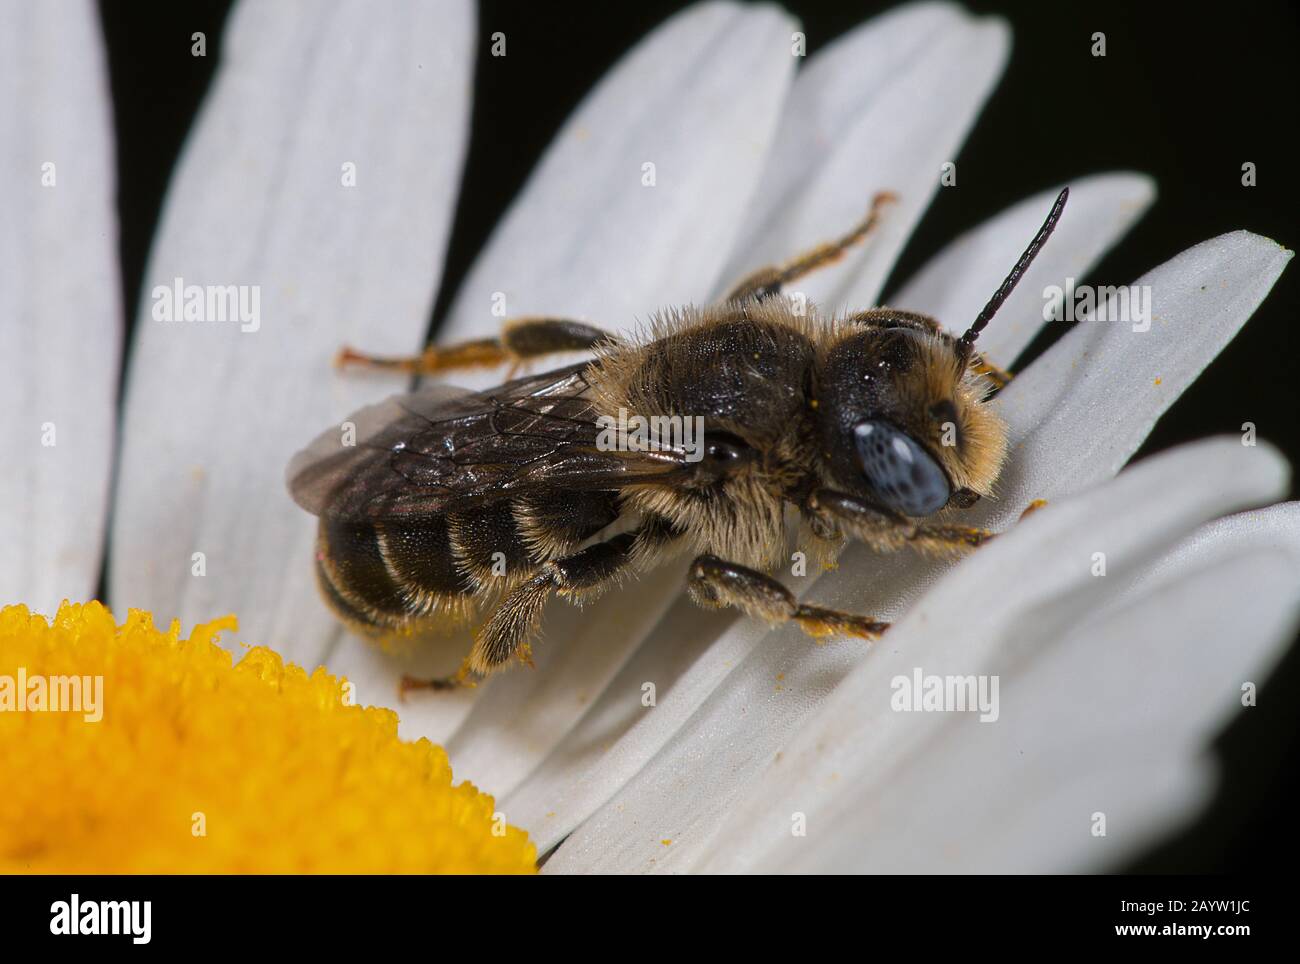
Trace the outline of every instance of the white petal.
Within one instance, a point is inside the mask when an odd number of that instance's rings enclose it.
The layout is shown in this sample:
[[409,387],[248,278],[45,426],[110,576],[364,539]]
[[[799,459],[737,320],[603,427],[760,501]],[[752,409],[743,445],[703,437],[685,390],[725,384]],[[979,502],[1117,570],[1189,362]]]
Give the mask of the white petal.
[[1138,448],[1158,419],[1240,329],[1272,287],[1293,254],[1271,240],[1239,230],[1196,245],[1137,280],[1135,288],[1150,288],[1152,318],[1148,330],[1133,330],[1142,324],[1117,321],[1080,322],[998,396],[998,407],[1009,424],[1017,448],[1000,482],[1001,504],[994,517],[1004,519],[1020,511],[1030,498],[1048,498],[1115,473]]
[[[741,212],[754,188],[793,69],[789,38],[795,24],[775,10],[709,2],[691,7],[656,29],[607,75],[569,118],[471,271],[438,338],[441,342],[497,334],[503,320],[492,313],[494,294],[504,293],[509,314],[555,314],[589,318],[612,330],[627,331],[662,305],[702,299],[713,283]],[[472,693],[411,695],[401,707],[401,734],[448,742],[477,700],[485,701],[463,739],[452,746],[458,778],[471,779],[499,796],[522,777],[604,684],[645,631],[631,635],[621,649],[596,636],[590,628],[620,610],[604,603],[578,616],[551,609],[544,638],[535,650],[536,673],[515,671]],[[471,643],[463,631],[433,652],[382,653],[346,637],[329,653],[329,666],[355,682],[360,702],[391,703],[401,674],[422,678],[451,672]],[[483,388],[500,380],[497,373],[457,373],[456,384]],[[666,584],[658,598],[641,609],[647,628],[673,595]],[[534,723],[518,706],[544,706],[545,723]],[[655,186],[641,185],[645,162],[655,164]],[[584,629],[585,646],[570,631],[575,622]],[[515,721],[502,732],[497,716]],[[731,55],[717,57],[718,44],[725,44]],[[553,692],[557,679],[565,692],[559,698]]]
[[[926,727],[944,714],[905,714],[890,712],[890,679],[919,665],[929,674],[985,673],[992,659],[1025,658],[1027,640],[1016,632],[1030,613],[1050,613],[1082,604],[1081,586],[1096,593],[1111,585],[1090,576],[1091,552],[1104,546],[1112,581],[1148,560],[1198,522],[1225,511],[1268,499],[1285,488],[1286,466],[1271,448],[1248,451],[1231,441],[1217,439],[1152,458],[1107,485],[1038,513],[947,575],[840,684],[790,740],[773,740],[749,689],[725,685],[714,701],[733,710],[749,708],[745,739],[714,731],[706,753],[698,717],[627,787],[565,843],[547,868],[562,871],[606,868],[651,869],[685,868],[713,854],[705,869],[749,868],[762,858],[777,861],[811,839],[791,837],[791,816],[798,811],[817,821],[824,809],[844,801],[837,789],[853,780],[886,777],[931,737]],[[793,648],[795,641],[776,634],[767,643]],[[1046,616],[1039,616],[1040,637],[1052,638]],[[791,684],[797,694],[807,682],[801,673]],[[658,840],[674,839],[664,854]]]
[[[688,755],[693,749],[675,741],[680,730],[704,702],[715,700],[717,686],[742,663],[765,628],[738,622],[730,612],[703,610],[682,594],[617,675],[608,683],[600,697],[529,779],[501,801],[500,807],[517,825],[524,826],[543,853],[560,841],[625,786],[671,740]],[[750,706],[717,705],[718,713],[731,713],[739,725],[751,710]],[[653,684],[654,704],[647,706],[645,684]],[[805,657],[808,647],[802,643],[790,652]],[[773,693],[779,683],[773,676],[765,690]],[[712,736],[701,731],[705,747]]]
[[[766,643],[767,628],[755,623],[705,615],[684,599],[674,612],[681,618],[674,624],[658,627],[588,715],[526,783],[503,801],[512,817],[528,828],[545,851],[599,807],[663,746],[714,689],[762,642],[762,647],[743,668],[747,687],[732,688],[739,696],[735,704],[709,706],[709,728],[748,725],[739,715],[758,700],[771,703],[761,725],[786,733],[863,657],[861,646],[827,646],[810,650],[798,632]],[[1063,219],[1048,248],[1043,251],[1027,283],[1063,282],[1070,271],[1080,273],[1123,233],[1150,195],[1149,180],[1135,175],[1106,175],[1077,182],[1071,201],[1072,220]],[[1056,192],[1017,205],[991,222],[1014,236],[1008,239],[986,226],[975,230],[938,255],[951,272],[953,285],[944,291],[924,280],[941,276],[927,267],[908,289],[927,304],[936,305],[949,293],[954,305],[978,301],[972,317],[1039,225]],[[841,605],[892,620],[943,567],[910,556],[891,560],[887,566],[863,548],[848,553],[839,572],[823,580]],[[966,253],[992,247],[1007,264],[978,268],[979,257]],[[644,683],[654,683],[658,700],[653,712],[646,712],[639,697]],[[683,662],[678,636],[690,625],[689,659]],[[786,580],[797,593],[806,590],[819,573],[806,578]],[[1004,341],[1009,361],[1019,349]],[[1108,429],[1100,419],[1091,427],[1096,433]],[[1041,325],[1041,308],[1033,311]]]
[[[1009,366],[1043,327],[1044,289],[1049,285],[1064,286],[1067,278],[1083,280],[1089,268],[1124,236],[1155,199],[1155,183],[1143,174],[1113,173],[1072,180],[1068,204],[1052,236],[978,341],[980,350],[998,365]],[[924,313],[942,321],[949,330],[960,333],[973,321],[1042,224],[1060,188],[1056,187],[1022,201],[952,242],[888,300],[895,307]]]
[[[566,124],[462,288],[442,340],[496,332],[501,320],[490,315],[492,291],[505,291],[509,313],[560,313],[590,318],[620,331],[661,306],[703,299],[714,282],[743,207],[753,190],[793,68],[789,39],[795,24],[776,10],[710,2],[689,9],[657,29],[605,78]],[[454,737],[445,736],[469,705],[432,705],[441,694],[409,698],[402,711],[404,734],[444,737],[459,776],[502,795],[527,775],[589,706],[675,596],[683,571],[666,571],[636,586],[641,605],[629,615],[625,599],[610,598],[576,613],[561,603],[548,611],[544,637],[533,650],[537,671],[514,670],[480,688],[473,714]],[[339,647],[330,665],[354,675],[370,657]],[[642,164],[656,164],[656,186],[641,186]]]
[[[685,578],[685,563],[663,567],[631,587],[612,590],[610,596],[631,591],[635,600],[612,598],[581,609],[563,604],[553,606],[546,616],[545,635],[534,649],[536,668],[504,674],[490,683],[470,717],[446,747],[461,773],[500,796],[505,795],[541,762],[603,692],[635,648],[635,642],[645,638],[661,619]],[[626,697],[640,705],[640,688]]]
[[[756,185],[794,67],[790,46],[795,23],[778,9],[715,2],[695,5],[667,21],[636,47],[604,78],[565,124],[470,273],[438,338],[442,341],[496,334],[502,321],[492,313],[495,293],[504,293],[508,315],[556,314],[584,318],[612,330],[628,331],[660,308],[707,298]],[[643,186],[647,163],[654,165],[654,186]],[[456,379],[470,385],[490,384],[490,377]]]
[[1152,591],[1205,567],[1220,558],[1268,549],[1284,552],[1293,551],[1300,542],[1300,502],[1288,502],[1257,510],[1230,515],[1203,526],[1136,578],[1123,599]]
[[875,192],[889,190],[899,195],[872,236],[836,266],[822,270],[790,286],[829,308],[845,305],[861,309],[876,304],[885,278],[939,185],[942,163],[953,161],[979,111],[1002,72],[1010,46],[1009,30],[999,18],[976,20],[948,7],[903,10],[860,28],[820,53],[800,76],[783,119],[776,156],[756,197],[756,210],[741,235],[741,243],[721,281],[723,289],[749,271],[768,263],[777,263],[849,229],[864,212]]
[[[402,676],[423,680],[450,676],[459,668],[473,641],[469,630],[457,627],[443,637],[411,640],[409,644],[380,646],[351,632],[340,633],[322,660],[332,674],[345,678],[353,685],[355,702],[364,706],[378,705],[392,708],[399,713],[399,737],[413,741],[422,737],[444,746],[485,691],[481,688],[401,696]],[[455,772],[458,781],[466,777],[457,765]]]
[[[982,500],[962,518],[998,530],[1013,522],[1030,502],[1076,492],[1112,476],[1130,458],[1164,412],[1246,322],[1290,260],[1291,253],[1270,240],[1237,231],[1197,245],[1141,277],[1133,287],[1150,286],[1153,317],[1148,331],[1135,331],[1130,323],[1089,321],[1077,324],[998,395],[994,405],[1008,422],[1010,445],[1008,461],[999,479],[997,498]],[[878,612],[885,618],[893,619],[948,567],[915,557],[896,558],[882,573],[879,557],[862,546],[851,546],[841,558],[839,569],[817,582],[816,599],[825,605]]]
[[63,598],[83,601],[93,596],[100,571],[113,443],[121,329],[121,305],[111,106],[97,7],[90,2],[67,1],[40,5],[5,4],[0,40],[0,180],[5,215],[0,220],[0,287],[5,303],[0,319],[0,445],[5,461],[0,492],[0,603],[28,603],[35,611],[52,615]]
[[[999,720],[983,725],[962,714],[948,714],[918,759],[875,785],[837,790],[841,801],[852,806],[827,815],[837,828],[807,848],[786,847],[786,870],[1023,873],[1112,871],[1142,848],[1181,826],[1198,811],[1216,782],[1207,750],[1213,736],[1243,709],[1240,694],[1244,682],[1261,683],[1293,635],[1300,597],[1293,575],[1300,560],[1300,544],[1293,524],[1289,547],[1232,545],[1206,532],[1199,541],[1222,543],[1201,553],[1200,567],[1177,566],[1177,576],[1133,594],[1098,614],[1084,612],[1062,640],[1038,639],[1044,651],[1024,667],[994,660],[988,669],[1000,675]],[[1094,813],[1105,815],[1105,837],[1091,834]]]
[[[797,74],[781,114],[779,134],[764,165],[761,185],[746,213],[736,256],[749,258],[766,222],[782,213],[816,177],[828,154],[839,146],[847,131],[882,101],[908,91],[907,84],[897,84],[901,73],[946,33],[958,32],[972,22],[959,6],[949,3],[912,3],[877,16],[833,41],[806,61]],[[856,182],[848,186],[859,192],[845,197],[856,214],[865,204],[873,187]],[[738,263],[733,256],[730,273],[736,276],[755,265]],[[783,259],[794,252],[773,250],[772,258]]]
[[[698,35],[719,29],[720,18],[741,16],[722,6],[696,8],[665,26],[625,63],[603,84],[569,124],[470,279],[445,338],[489,332],[496,323],[488,311],[492,290],[502,290],[500,277],[524,277],[543,300],[510,310],[566,312],[595,318],[600,299],[618,298],[625,316],[612,326],[625,331],[633,314],[649,305],[699,299],[716,277],[719,253],[727,249],[718,237],[700,235],[701,222],[734,222],[757,169],[757,154],[731,159],[726,172],[709,172],[710,157],[728,158],[735,149],[705,150],[718,136],[717,118],[692,111],[686,115],[697,131],[628,111],[646,99],[629,91],[680,83],[686,72],[674,66],[674,58],[707,56],[708,47],[697,45]],[[548,617],[547,637],[537,649],[538,671],[495,679],[472,716],[448,745],[460,773],[502,795],[527,775],[597,697],[680,589],[679,566],[638,583],[636,619],[630,623],[625,600],[611,599],[576,615],[554,606]],[[678,239],[666,242],[663,262],[634,259],[653,274],[624,284],[628,258],[610,243],[590,244],[584,217],[567,212],[585,259],[605,259],[576,273],[591,280],[575,286],[573,268],[532,257],[521,261],[517,252],[539,246],[552,261],[567,248],[553,239],[565,222],[548,214],[585,184],[592,217],[614,223],[614,213],[645,202],[645,189],[629,191],[627,172],[647,150],[638,145],[647,140],[691,155],[693,168],[730,187],[727,194],[696,182],[670,185],[674,191],[707,191],[711,207],[724,200],[731,209],[703,211],[688,193],[670,195],[687,217],[676,229],[701,246],[691,254]],[[801,78],[804,107],[826,102],[821,122],[834,126],[836,117],[854,110],[848,92],[872,88],[895,70],[899,32],[925,36],[936,23],[952,24],[972,47],[955,58],[963,87],[993,83],[987,75],[990,51],[1005,43],[1000,31],[990,37],[951,9],[923,8],[916,17],[888,17],[872,42],[843,44],[819,57]],[[789,63],[789,23],[755,22],[752,32],[762,30],[763,42],[728,41],[730,48],[759,52],[755,64],[728,58],[710,62],[723,101],[753,100],[763,89],[753,79],[758,65],[784,80]],[[411,700],[404,711],[404,733],[446,732],[449,708]],[[755,116],[774,116],[777,100],[769,96],[733,113],[752,131],[765,129]],[[832,75],[860,74],[860,64],[871,64],[867,84],[831,82]],[[913,84],[891,87],[883,99],[893,103],[918,94]],[[603,146],[596,175],[590,171],[592,140]],[[620,705],[641,707],[639,682]],[[691,75],[689,105],[699,102],[700,80]],[[806,112],[797,106],[781,115],[796,125]],[[800,131],[781,124],[780,137],[801,140]],[[609,125],[608,143],[590,135]],[[676,140],[664,141],[660,129],[676,130]],[[732,38],[744,33],[733,26],[725,29]],[[672,210],[664,207],[654,217],[667,218]],[[765,189],[755,199],[760,206],[769,193]],[[650,83],[645,72],[665,75]],[[859,124],[858,139],[871,137]],[[662,109],[656,100],[643,110]],[[483,279],[475,296],[474,279]],[[461,703],[450,714],[464,713]]]
[[[234,13],[223,44],[224,62],[175,173],[143,288],[173,284],[260,286],[260,328],[233,322],[154,321],[150,299],[143,304],[127,393],[124,449],[111,558],[112,596],[117,606],[148,606],[164,621],[175,613],[187,624],[234,610],[245,635],[313,666],[335,624],[316,595],[311,564],[315,520],[291,503],[282,478],[288,458],[326,424],[393,390],[391,382],[339,375],[330,362],[341,343],[360,344],[380,352],[409,352],[420,346],[438,278],[463,152],[472,66],[473,13],[469,2],[384,4],[343,2],[324,7],[307,25],[291,5],[244,3]],[[205,553],[206,576],[192,576],[192,553]],[[345,186],[346,164],[355,164],[355,187]]]
[[[1267,240],[1241,233],[1200,245],[1150,273],[1142,281],[1153,286],[1157,319],[1145,334],[1115,323],[1088,322],[1077,326],[1000,396],[1024,399],[1011,423],[1011,461],[1004,475],[1002,497],[977,506],[972,519],[1002,528],[1032,499],[1075,491],[1110,476],[1131,454],[1155,420],[1249,316],[1287,262],[1290,254]],[[718,764],[703,749],[710,739],[724,746],[778,746],[862,656],[862,648],[849,643],[811,649],[796,630],[767,634],[761,626],[742,621],[700,657],[685,685],[675,682],[679,672],[672,666],[641,668],[661,691],[682,689],[683,705],[660,699],[655,715],[642,720],[605,764],[620,775],[632,771],[693,711],[696,715],[663,752],[669,770],[692,772],[718,789],[746,781],[763,754],[749,756],[749,768]],[[887,561],[857,545],[842,555],[839,569],[818,581],[815,602],[892,620],[903,614],[946,567],[911,556],[894,556]],[[598,772],[575,784],[566,804],[581,818],[594,798],[611,788]],[[1055,373],[1066,367],[1065,385],[1039,390],[1040,400],[1024,390],[1046,361]],[[672,805],[692,809],[690,820],[720,819],[721,811],[706,800],[677,796]],[[719,693],[700,711],[701,692],[753,650],[728,681],[731,696]],[[526,824],[546,842],[559,838],[573,823],[553,818],[544,824]],[[1091,345],[1087,363],[1072,371],[1053,355],[1074,359],[1085,341]],[[1152,357],[1157,360],[1168,395],[1145,381]],[[554,784],[528,801],[532,809],[557,790]],[[604,807],[603,815],[629,798],[622,793]],[[1093,369],[1106,390],[1094,392]],[[1050,432],[1038,429],[1039,422],[1051,424]],[[582,731],[571,742],[582,746]]]
[[[507,795],[557,743],[607,685],[654,624],[656,618],[679,594],[681,568],[677,567],[641,580],[636,587],[636,617],[629,616],[626,597],[604,600],[577,617],[552,607],[546,641],[535,651],[542,658],[537,673],[492,681],[492,691],[448,746],[460,772],[499,795]],[[964,92],[952,100],[957,119],[944,107],[932,126],[908,131],[917,143],[931,142],[932,153],[944,153],[958,136],[950,129],[955,124],[963,134],[974,114],[969,91],[989,88],[1005,56],[1006,38],[1002,26],[973,26],[948,10],[936,19],[956,25],[939,45],[950,61],[942,67],[943,76]],[[889,123],[928,94],[927,82],[908,70],[906,82],[890,86],[857,121],[850,149],[869,139],[872,126]],[[594,298],[601,290],[601,277],[618,276],[615,265],[602,272],[584,272],[594,280],[594,286],[556,285],[545,272],[538,277],[542,290],[555,290],[556,301],[543,303],[541,309],[558,310],[580,298]],[[894,46],[888,29],[884,41],[846,43],[830,54],[833,72],[859,74],[851,67]],[[827,117],[844,111],[845,89],[827,93],[833,85],[823,68],[805,88],[805,103],[829,96],[841,99],[841,103],[828,109]],[[684,262],[712,265],[710,275],[716,275],[717,262],[679,256],[683,246],[677,244],[664,254],[663,277],[681,282]],[[641,682],[629,687],[621,686],[609,697],[623,707],[641,707]],[[675,300],[699,299],[709,288],[691,290],[654,286],[647,292],[680,292]],[[782,25],[767,42],[789,56],[788,25]],[[621,176],[610,203],[628,203],[628,191]],[[485,281],[477,296],[479,305],[486,308],[492,287]],[[624,299],[632,311],[631,289],[623,286],[610,295]],[[698,210],[687,235],[697,238],[701,214]],[[825,201],[828,181],[819,176],[817,194]],[[752,78],[753,66],[732,66],[746,78]],[[519,804],[531,816],[544,816],[533,804]],[[509,268],[512,276],[522,268],[508,261],[496,275]],[[592,249],[591,257],[605,257],[606,244]],[[913,159],[896,159],[901,174]],[[796,246],[793,238],[787,235],[785,256]],[[746,50],[751,45],[732,42],[728,49]],[[691,78],[692,99],[697,97],[698,79]],[[693,155],[702,155],[695,139],[689,147]],[[691,278],[704,278],[706,273],[692,268]],[[737,175],[729,171],[722,180],[733,182]],[[611,94],[609,112],[619,105]],[[548,222],[545,232],[552,233],[557,226]],[[922,19],[934,22],[933,10]],[[849,80],[843,88],[859,89]],[[717,254],[712,241],[708,256]],[[791,133],[780,126],[782,138]],[[704,220],[720,216],[709,212]]]

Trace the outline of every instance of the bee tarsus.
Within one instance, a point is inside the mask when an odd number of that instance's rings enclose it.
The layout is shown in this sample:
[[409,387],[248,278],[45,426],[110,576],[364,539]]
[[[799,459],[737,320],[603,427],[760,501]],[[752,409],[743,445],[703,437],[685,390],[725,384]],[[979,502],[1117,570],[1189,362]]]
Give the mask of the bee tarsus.
[[887,629],[889,624],[867,617],[800,603],[789,589],[768,574],[704,553],[693,561],[688,574],[688,592],[697,603],[714,608],[733,607],[772,626],[794,620],[808,636],[818,638],[838,633],[870,639],[876,638]]
[[369,355],[346,346],[336,355],[335,364],[339,368],[351,366],[384,369],[422,375],[442,374],[450,371],[497,366],[510,362],[513,371],[523,364],[549,355],[588,350],[611,337],[609,333],[584,322],[571,319],[548,317],[520,317],[505,322],[498,337],[465,341],[443,346],[430,346],[417,356],[390,357]]
[[874,196],[867,214],[852,230],[834,241],[821,244],[780,265],[761,268],[745,278],[730,291],[725,300],[729,302],[742,303],[751,299],[761,301],[780,293],[783,286],[840,260],[849,248],[863,241],[875,228],[885,207],[898,199],[894,192],[882,191]]
[[415,690],[448,691],[476,687],[482,677],[463,669],[452,676],[424,679],[420,679],[405,675],[401,677],[399,685],[399,697],[404,699],[407,693]]

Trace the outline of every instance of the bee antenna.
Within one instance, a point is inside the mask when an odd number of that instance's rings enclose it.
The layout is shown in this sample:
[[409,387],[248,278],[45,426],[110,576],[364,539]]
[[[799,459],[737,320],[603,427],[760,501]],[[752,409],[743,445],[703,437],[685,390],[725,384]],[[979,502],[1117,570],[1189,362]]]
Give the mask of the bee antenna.
[[972,325],[960,338],[956,345],[956,352],[964,367],[972,352],[974,343],[979,335],[1012,292],[1036,257],[1039,251],[1055,228],[1069,195],[1069,188],[1065,187],[1058,195],[1045,221],[1001,285],[981,311]]

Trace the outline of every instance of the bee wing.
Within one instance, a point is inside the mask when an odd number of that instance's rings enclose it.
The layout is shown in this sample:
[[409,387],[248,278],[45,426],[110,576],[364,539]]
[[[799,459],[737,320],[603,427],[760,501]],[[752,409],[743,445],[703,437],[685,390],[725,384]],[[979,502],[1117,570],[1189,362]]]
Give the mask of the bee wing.
[[[606,451],[596,444],[601,432],[582,364],[518,380],[478,394],[436,385],[434,390],[396,396],[358,412],[340,426],[325,432],[290,462],[286,479],[294,500],[307,511],[329,519],[366,521],[412,519],[483,504],[511,495],[543,489],[613,489],[638,482],[661,481],[688,465],[684,453],[673,451]],[[350,422],[355,428],[354,438],[342,431]]]
[[325,515],[333,494],[353,473],[366,471],[371,464],[382,461],[384,454],[405,437],[419,430],[412,422],[420,412],[432,416],[448,403],[473,395],[467,390],[436,383],[418,393],[398,394],[354,412],[340,423],[322,432],[306,447],[294,455],[286,469],[286,481],[291,495],[300,506],[315,515]]

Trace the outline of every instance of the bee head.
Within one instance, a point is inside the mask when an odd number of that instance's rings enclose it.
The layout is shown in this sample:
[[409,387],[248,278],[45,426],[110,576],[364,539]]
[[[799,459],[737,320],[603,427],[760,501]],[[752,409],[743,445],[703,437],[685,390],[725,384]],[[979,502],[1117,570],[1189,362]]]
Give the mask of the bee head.
[[817,394],[821,448],[835,485],[907,516],[927,516],[949,505],[969,505],[976,496],[988,494],[999,472],[1006,449],[1006,431],[999,418],[983,403],[989,387],[982,378],[970,373],[953,340],[936,332],[920,315],[882,310],[865,327],[851,332],[832,347],[820,367]]
[[989,492],[1000,471],[1007,445],[1005,426],[984,403],[990,386],[970,369],[974,343],[1025,273],[1059,220],[1069,193],[1067,188],[1060,192],[1045,222],[969,329],[957,339],[945,334],[937,323],[921,315],[884,309],[858,316],[864,325],[850,329],[832,345],[820,366],[818,392],[820,442],[829,472],[838,485],[906,516],[927,516],[951,504],[963,508]]

